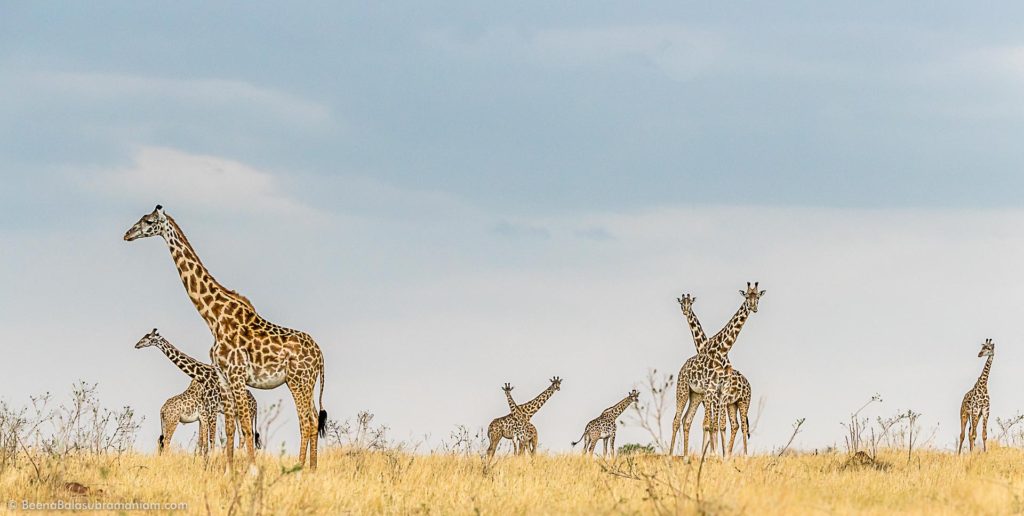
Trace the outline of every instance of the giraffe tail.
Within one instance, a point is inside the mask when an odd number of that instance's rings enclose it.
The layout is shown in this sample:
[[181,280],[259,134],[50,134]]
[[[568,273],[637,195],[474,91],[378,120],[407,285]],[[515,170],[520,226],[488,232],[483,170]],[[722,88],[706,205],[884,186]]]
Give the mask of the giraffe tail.
[[256,449],[262,449],[262,442],[260,434],[258,430],[257,420],[258,414],[256,410],[253,410],[252,420],[254,439],[254,445]]
[[574,447],[579,443],[584,440],[584,439],[586,435],[586,430],[582,436],[581,434],[581,438],[578,440],[574,442],[571,442],[571,446]]
[[324,381],[325,383],[324,367],[321,361],[320,372],[320,385],[319,404],[320,410],[318,416],[318,421],[317,432],[320,437],[325,437],[326,433],[327,412],[324,410],[323,399]]

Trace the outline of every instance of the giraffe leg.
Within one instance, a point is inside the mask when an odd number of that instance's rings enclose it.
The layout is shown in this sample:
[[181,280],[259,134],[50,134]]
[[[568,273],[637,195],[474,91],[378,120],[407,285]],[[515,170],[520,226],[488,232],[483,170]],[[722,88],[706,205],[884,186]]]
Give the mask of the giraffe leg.
[[967,412],[962,409],[961,411],[960,424],[960,432],[958,448],[958,455],[962,453],[962,447],[965,437],[965,432],[968,421],[968,416]]
[[970,417],[969,449],[973,453],[977,435],[977,429],[979,422],[979,415],[977,412],[973,412]]
[[728,447],[728,452],[731,454],[734,448],[735,440],[737,434],[739,430],[737,413],[738,413],[738,404],[732,404],[727,407],[727,412],[729,420],[730,436]]
[[606,458],[608,451],[608,438],[606,437],[601,439],[603,448],[602,454],[602,458]]
[[675,446],[677,434],[678,433],[684,409],[686,406],[687,400],[680,388],[677,388],[676,403],[676,407],[675,414],[672,421],[672,429],[670,442],[670,446],[668,450],[668,455],[671,456],[675,453]]
[[688,396],[689,400],[682,424],[683,426],[683,455],[688,456],[689,433],[695,413],[696,413],[697,405],[702,403],[703,396],[700,394],[693,391],[690,391]]
[[745,402],[741,402],[738,406],[738,410],[740,414],[739,420],[740,418],[742,436],[743,450],[745,457],[748,453],[747,442],[750,434],[749,421],[749,404]]
[[173,436],[176,430],[178,423],[177,418],[166,417],[163,422],[163,432],[161,435],[160,448],[161,454],[165,449],[169,449],[171,445]]
[[493,423],[488,427],[488,435],[489,443],[487,451],[487,457],[493,457],[502,438],[503,431]]
[[206,414],[202,414],[199,419],[199,426],[196,452],[205,458],[207,455],[207,438],[208,426]]
[[985,409],[981,417],[982,425],[982,450],[987,452],[987,424],[989,417],[989,410]]
[[539,436],[537,432],[535,426],[531,431],[529,443],[531,455],[535,455],[538,447]]
[[233,450],[235,442],[234,438],[236,429],[241,429],[241,438],[239,443],[239,450],[247,446],[251,464],[255,459],[251,436],[247,435],[247,428],[240,422],[248,419],[247,408],[244,402],[246,389],[245,379],[246,375],[244,367],[240,364],[231,364],[227,372],[230,394],[232,398],[233,412],[231,417],[225,421],[225,430],[227,439],[226,448],[229,467],[233,466]]
[[615,434],[614,430],[613,430],[609,437],[610,441],[610,446],[612,451],[612,455],[613,459],[617,457],[617,451],[615,447]]
[[210,420],[208,432],[208,444],[211,452],[215,450],[216,446],[217,426],[217,412],[214,412]]
[[[300,426],[300,445],[299,464],[304,466],[307,452],[307,448],[310,452],[310,469],[315,470],[316,459],[314,454],[316,434],[316,415],[312,403],[313,382],[290,381],[288,385],[292,393]],[[246,435],[247,446],[253,446],[254,442],[250,435]],[[250,421],[249,417],[245,416],[240,421]]]

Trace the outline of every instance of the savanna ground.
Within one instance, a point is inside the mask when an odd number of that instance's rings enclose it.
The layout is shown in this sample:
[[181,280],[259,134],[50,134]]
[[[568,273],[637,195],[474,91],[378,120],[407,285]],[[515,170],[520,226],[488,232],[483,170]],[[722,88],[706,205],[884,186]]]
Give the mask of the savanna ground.
[[417,455],[401,452],[349,451],[331,450],[322,457],[318,472],[292,471],[293,457],[261,456],[257,474],[241,472],[235,476],[204,468],[202,460],[184,452],[159,456],[130,453],[117,457],[80,456],[64,459],[59,478],[40,482],[31,466],[8,469],[0,477],[0,491],[7,500],[29,501],[186,503],[188,513],[241,514],[365,513],[500,514],[696,513],[799,514],[830,513],[1011,514],[1024,510],[1024,453],[1014,448],[997,448],[986,454],[960,457],[947,453],[915,452],[908,461],[906,454],[882,452],[878,458],[889,466],[850,465],[846,454],[763,456],[690,464],[656,455],[633,455],[607,462],[566,455],[540,455],[533,457],[501,457],[489,463],[480,457],[448,454]]
[[[162,455],[137,452],[134,440],[142,422],[129,407],[110,411],[99,404],[94,385],[77,384],[68,403],[55,404],[49,395],[31,398],[31,404],[16,410],[0,401],[0,511],[23,512],[23,503],[75,505],[108,513],[132,513],[144,507],[155,513],[265,514],[428,514],[638,514],[848,514],[1007,514],[1024,512],[1024,451],[1019,446],[1023,416],[997,421],[998,436],[990,436],[989,452],[959,455],[930,448],[928,433],[917,427],[913,411],[871,421],[852,413],[842,449],[798,453],[783,445],[769,453],[743,457],[684,460],[651,452],[649,447],[632,446],[613,461],[568,454],[517,457],[501,453],[491,461],[483,458],[481,435],[460,427],[442,447],[427,451],[386,440],[386,427],[374,426],[372,416],[365,412],[350,422],[330,422],[322,447],[318,472],[295,468],[296,457],[271,450],[260,451],[256,468],[246,468],[243,460],[228,474],[220,448],[209,462],[180,448]],[[636,410],[632,422],[651,431],[652,442],[659,443],[660,415],[664,406],[653,388],[653,398]],[[264,433],[274,423],[279,404],[263,411]],[[794,424],[794,437],[800,430],[800,421]],[[1015,446],[998,446],[998,439]]]

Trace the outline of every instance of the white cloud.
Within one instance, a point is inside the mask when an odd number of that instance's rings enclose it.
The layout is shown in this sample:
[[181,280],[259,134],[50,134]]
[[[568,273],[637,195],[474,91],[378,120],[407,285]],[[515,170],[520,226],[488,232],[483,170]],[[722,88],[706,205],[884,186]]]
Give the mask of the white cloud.
[[132,165],[124,169],[90,175],[86,182],[89,187],[101,194],[133,199],[155,199],[170,206],[193,208],[204,211],[277,214],[303,216],[314,216],[314,210],[286,194],[282,189],[278,178],[272,173],[256,169],[240,162],[216,156],[192,154],[175,149],[159,147],[140,147],[137,152]]

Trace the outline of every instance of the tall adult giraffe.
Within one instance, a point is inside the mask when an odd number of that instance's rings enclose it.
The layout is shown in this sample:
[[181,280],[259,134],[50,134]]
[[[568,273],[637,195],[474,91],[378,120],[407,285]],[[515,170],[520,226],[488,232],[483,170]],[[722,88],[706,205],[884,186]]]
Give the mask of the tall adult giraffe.
[[[124,241],[130,241],[160,235],[165,241],[189,298],[212,332],[215,342],[210,351],[211,361],[230,394],[223,399],[226,423],[228,465],[233,464],[233,445],[236,422],[241,431],[250,462],[256,461],[251,425],[244,424],[252,419],[246,404],[239,401],[245,399],[247,385],[258,389],[272,389],[286,383],[294,399],[300,428],[299,464],[304,466],[308,449],[310,470],[317,468],[317,436],[323,435],[327,414],[323,407],[324,367],[322,352],[314,340],[306,333],[272,324],[261,317],[247,298],[217,282],[202,263],[178,224],[158,204],[152,212],[144,215],[124,234]],[[320,380],[319,415],[313,402],[314,386]]]
[[[682,416],[684,456],[688,454],[689,429],[698,404],[702,403],[704,394],[710,384],[721,385],[730,363],[728,355],[749,315],[757,312],[759,298],[765,294],[764,290],[758,290],[758,282],[752,284],[748,281],[746,290],[739,290],[744,299],[740,307],[723,329],[708,340],[703,350],[687,360],[681,368],[677,380],[677,406],[673,422],[669,453],[674,453],[676,440]],[[716,418],[712,419],[706,404],[702,449],[715,442],[713,433],[718,432]],[[685,407],[685,418],[682,414]]]
[[[744,455],[748,452],[747,443],[750,436],[749,421],[749,413],[752,397],[752,391],[748,379],[736,369],[732,369],[721,386],[721,397],[722,409],[728,417],[730,429],[730,436],[728,450],[731,454],[737,433],[742,434],[743,448]],[[688,323],[697,353],[701,353],[705,347],[708,339],[692,306],[697,298],[689,294],[685,294],[676,299]],[[709,416],[707,404],[702,401],[705,407],[705,419]]]
[[969,450],[973,453],[979,422],[982,424],[982,450],[987,452],[987,425],[990,409],[990,399],[988,391],[988,382],[994,355],[994,343],[991,338],[985,340],[977,357],[987,356],[986,362],[978,379],[973,387],[967,392],[963,398],[960,411],[961,429],[958,447],[958,454],[961,454],[966,424],[970,421]]

